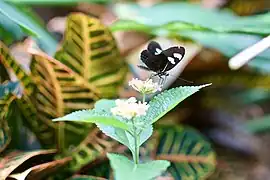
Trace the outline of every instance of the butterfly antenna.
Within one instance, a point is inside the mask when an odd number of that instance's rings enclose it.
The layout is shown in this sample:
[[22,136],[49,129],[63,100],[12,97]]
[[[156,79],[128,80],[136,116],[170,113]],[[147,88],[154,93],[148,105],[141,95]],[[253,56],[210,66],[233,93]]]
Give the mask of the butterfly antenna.
[[187,80],[179,77],[177,77],[177,79],[187,82],[191,84],[193,84],[195,82]]
[[174,77],[178,79],[186,82],[192,84],[195,82],[191,81],[178,77],[174,76],[170,74],[168,75]]

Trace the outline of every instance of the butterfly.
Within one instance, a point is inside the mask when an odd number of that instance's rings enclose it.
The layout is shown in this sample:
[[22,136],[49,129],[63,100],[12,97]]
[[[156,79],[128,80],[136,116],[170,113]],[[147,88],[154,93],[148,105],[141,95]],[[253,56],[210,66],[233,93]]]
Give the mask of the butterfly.
[[158,76],[160,79],[159,84],[163,84],[166,80],[166,77],[170,75],[169,74],[168,71],[174,68],[183,58],[185,54],[185,48],[181,46],[177,46],[171,47],[163,51],[159,43],[155,41],[151,41],[148,45],[146,49],[142,51],[140,57],[142,61],[145,65],[138,65],[139,68],[149,71],[152,71],[156,73],[149,78],[151,78],[154,76]]

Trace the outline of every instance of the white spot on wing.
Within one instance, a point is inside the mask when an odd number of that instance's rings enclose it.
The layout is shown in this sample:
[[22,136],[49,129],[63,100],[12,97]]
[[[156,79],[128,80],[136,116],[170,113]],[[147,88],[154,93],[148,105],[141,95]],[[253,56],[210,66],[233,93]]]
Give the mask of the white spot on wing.
[[178,53],[173,53],[173,55],[174,57],[179,59],[180,61],[182,59],[182,55]]
[[172,62],[170,63],[175,64],[174,58],[170,57],[168,57],[169,62]]
[[156,49],[155,55],[159,55],[162,51],[161,49],[157,48]]

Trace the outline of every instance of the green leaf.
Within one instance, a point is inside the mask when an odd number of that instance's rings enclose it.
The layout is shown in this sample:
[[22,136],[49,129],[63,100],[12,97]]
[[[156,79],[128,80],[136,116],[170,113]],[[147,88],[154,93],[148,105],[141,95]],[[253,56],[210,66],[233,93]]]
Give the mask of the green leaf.
[[0,40],[4,42],[5,44],[9,45],[13,42],[15,41],[22,40],[24,36],[24,34],[20,27],[20,26],[15,23],[11,21],[10,20],[9,18],[4,15],[0,13]]
[[4,1],[0,1],[0,12],[4,15],[8,17],[9,19],[17,24],[28,34],[32,35],[37,36],[38,40],[41,45],[41,46],[47,53],[51,55],[55,53],[57,44],[57,41],[46,31],[44,27],[40,26],[41,25],[27,15],[22,11],[11,4],[8,3]]
[[[134,138],[130,133],[125,130],[101,124],[97,124],[98,128],[105,134],[110,137],[116,140],[122,144],[128,147],[131,151],[131,152],[135,152],[135,147]],[[147,127],[140,133],[139,140],[138,147],[139,147],[152,135],[153,131],[153,127],[151,125]]]
[[107,111],[105,112],[110,112],[110,109],[116,106],[115,101],[115,100],[106,99],[103,99],[96,101],[95,106],[94,105],[95,109],[100,110]]
[[106,135],[114,139],[122,144],[126,146],[133,152],[134,150],[134,146],[131,145],[128,138],[128,134],[130,137],[130,133],[129,135],[128,132],[122,129],[113,127],[112,126],[108,126],[101,124],[97,124],[97,127]]
[[82,111],[77,111],[67,115],[66,116],[54,119],[53,121],[74,121],[79,122],[96,123],[100,123],[123,129],[128,130],[128,125],[125,123],[120,120],[122,119],[117,118],[106,112],[99,111],[93,110],[80,110]]
[[[116,4],[114,6],[114,11],[118,16],[120,20],[124,20],[127,24],[127,20],[132,21],[128,24],[142,28],[141,24],[150,27],[156,31],[162,30],[177,31],[185,31],[192,30],[205,31],[228,32],[239,32],[257,34],[261,34],[268,35],[270,32],[270,28],[269,24],[270,20],[270,13],[266,13],[266,14],[247,17],[240,17],[235,15],[231,12],[227,10],[216,10],[204,8],[199,5],[181,2],[168,2],[154,5],[146,8],[134,3]],[[119,28],[122,27],[118,24],[118,30],[122,30]],[[145,31],[148,28],[143,28]],[[122,26],[127,27],[126,24]]]
[[[157,148],[153,150],[156,154],[155,159],[159,159],[171,161],[171,165],[168,169],[168,171],[174,178],[178,180],[185,179],[204,179],[214,172],[216,164],[215,155],[210,143],[198,132],[191,128],[180,126],[158,126],[158,136],[155,136],[159,139],[153,139],[154,142],[158,142],[158,144],[153,146]],[[148,141],[150,145],[152,141]]]
[[140,135],[140,140],[139,138],[140,142],[139,140],[139,146],[140,146],[150,138],[153,132],[153,128],[151,124],[150,126],[149,126],[145,128],[144,129]]
[[244,125],[244,127],[248,132],[256,134],[254,133],[260,133],[264,132],[269,131],[270,127],[270,117],[269,115],[265,115],[265,116],[258,118],[247,121]]
[[170,162],[161,160],[148,162],[147,163],[139,164],[136,165],[131,161],[127,158],[123,156],[115,154],[110,154],[108,153],[107,155],[110,161],[110,163],[115,173],[115,178],[118,180],[126,180],[127,178],[130,180],[150,180],[160,175],[161,175],[161,173],[165,171],[170,164]]
[[209,86],[211,84],[205,84],[207,85],[195,86],[187,86],[170,89],[159,94],[154,97],[149,103],[150,108],[148,110],[146,115],[144,116],[137,117],[135,118],[135,122],[139,122],[139,124],[147,125],[152,124],[154,123],[171,110],[176,106],[182,101],[193,94],[200,90],[201,88]]

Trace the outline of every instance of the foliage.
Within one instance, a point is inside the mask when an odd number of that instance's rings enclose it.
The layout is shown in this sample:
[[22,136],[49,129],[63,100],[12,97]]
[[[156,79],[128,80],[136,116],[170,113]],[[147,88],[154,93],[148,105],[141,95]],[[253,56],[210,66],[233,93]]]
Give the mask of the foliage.
[[[27,73],[19,64],[15,58],[11,56],[8,48],[2,43],[0,43],[0,64],[7,70],[13,72],[20,81],[20,85],[23,89],[23,94],[21,99],[16,99],[16,104],[21,112],[16,115],[22,114],[23,123],[34,133],[43,147],[48,148],[53,148],[57,147],[62,153],[60,159],[68,156],[72,156],[72,160],[70,168],[71,172],[77,170],[86,164],[94,160],[101,155],[101,148],[96,148],[100,144],[106,151],[112,149],[115,143],[101,142],[101,138],[93,136],[92,131],[96,132],[91,125],[80,123],[68,122],[52,123],[50,120],[82,108],[91,108],[94,101],[98,100],[102,95],[107,97],[116,96],[117,90],[121,84],[128,69],[119,56],[117,62],[114,58],[118,53],[116,45],[112,38],[111,34],[105,26],[100,23],[97,19],[81,14],[71,14],[69,19],[78,18],[84,18],[84,23],[92,22],[94,27],[99,27],[99,32],[104,31],[100,34],[95,34],[95,40],[103,42],[108,42],[113,49],[106,56],[95,57],[94,68],[98,72],[102,72],[103,68],[100,64],[105,64],[109,67],[114,69],[114,74],[97,74],[100,82],[104,77],[105,86],[110,87],[110,92],[101,92],[97,89],[103,86],[96,84],[72,69],[69,62],[65,60],[65,48],[62,48],[57,55],[62,54],[61,59],[68,64],[66,65],[43,52],[30,47],[28,50],[32,56],[31,67],[31,73]],[[97,54],[107,52],[109,52],[101,46],[93,52]],[[86,40],[84,46],[92,40],[92,37],[87,36],[81,37]],[[89,156],[80,160],[80,152],[85,152]],[[76,32],[82,34],[89,27],[84,25],[84,28]],[[69,47],[67,52],[71,51],[75,53],[78,49]],[[91,57],[82,60],[86,63],[91,62]],[[65,41],[70,42],[71,40],[66,37],[63,46],[65,46]],[[88,53],[92,53],[92,49],[86,49]],[[67,25],[67,29],[72,28]],[[119,63],[124,64],[119,67]],[[88,76],[93,76],[89,72]],[[6,131],[4,137],[6,139]]]
[[83,14],[75,13],[68,17],[67,22],[67,31],[66,29],[64,40],[62,44],[62,48],[56,53],[56,59],[57,59],[69,67],[75,72],[81,76],[87,81],[96,87],[98,91],[100,91],[103,96],[108,98],[113,97],[117,94],[117,90],[119,86],[123,81],[127,70],[127,66],[121,57],[117,48],[116,43],[110,31],[98,20],[94,18],[90,18]]
[[19,10],[19,8],[14,6],[11,4],[1,0],[0,5],[0,12],[3,16],[2,17],[6,16],[10,22],[11,21],[12,21],[21,27],[21,29],[27,33],[28,34],[32,35],[37,38],[40,45],[47,53],[51,55],[55,52],[57,43],[56,41],[38,22],[31,17],[32,15],[27,14],[25,11]]
[[11,140],[11,134],[7,119],[8,118],[8,114],[11,103],[16,99],[14,98],[20,98],[22,94],[20,87],[18,82],[11,82],[4,84],[0,85],[0,153],[4,151],[5,149],[9,144]]
[[[110,110],[117,105],[114,100],[107,100],[103,99],[97,102],[94,109],[91,110],[79,111],[72,113],[60,118],[54,119],[54,121],[83,121],[97,124],[98,127],[103,133],[119,142],[129,148],[132,153],[134,162],[130,161],[125,157],[120,155],[108,154],[108,157],[115,172],[115,177],[120,180],[128,177],[132,177],[135,179],[151,179],[157,176],[169,166],[168,161],[153,161],[143,164],[140,163],[139,156],[139,147],[148,139],[149,139],[153,132],[152,125],[154,123],[178,104],[185,99],[207,85],[202,86],[180,87],[165,91],[153,98],[149,103],[149,108],[147,111],[145,116],[134,117],[129,121],[124,117],[113,115]],[[125,124],[127,128],[118,125],[120,122]],[[109,121],[103,121],[104,117],[111,118]]]
[[[110,179],[114,174],[117,180],[127,176],[136,179],[147,179],[158,176],[163,172],[162,176],[171,176],[175,179],[206,179],[215,169],[215,154],[209,143],[201,134],[189,127],[180,125],[166,126],[153,126],[153,123],[162,118],[182,101],[205,86],[181,87],[168,90],[154,97],[149,103],[149,108],[146,115],[133,118],[134,122],[119,116],[112,116],[110,109],[116,106],[114,98],[119,95],[118,90],[123,84],[127,71],[127,66],[120,54],[111,31],[128,31],[133,30],[156,36],[167,36],[173,38],[193,40],[207,47],[216,49],[226,56],[231,57],[245,48],[257,42],[263,37],[269,34],[269,13],[244,17],[239,17],[227,10],[208,10],[186,2],[166,2],[155,5],[149,8],[142,8],[133,3],[112,5],[119,18],[109,29],[98,20],[81,13],[72,13],[67,17],[65,34],[58,51],[56,47],[57,43],[30,7],[21,5],[76,5],[82,2],[110,3],[104,0],[74,1],[67,0],[59,1],[25,0],[20,1],[12,0],[0,2],[0,83],[10,79],[8,72],[13,72],[18,81],[1,84],[0,89],[0,152],[3,157],[0,161],[0,179],[5,178],[25,179],[38,178],[63,179],[70,178],[76,180],[105,180],[101,176]],[[201,65],[199,70],[187,72],[194,75],[197,83],[213,82],[214,88],[207,91],[201,99],[202,105],[196,100],[192,114],[200,115],[200,108],[216,108],[223,103],[223,110],[233,109],[238,111],[236,101],[244,101],[245,105],[265,103],[269,98],[268,86],[269,58],[269,49],[252,60],[249,65],[265,72],[267,74],[252,73],[243,71],[239,73],[225,72],[205,72]],[[31,72],[25,71],[20,64],[20,59],[14,58],[7,46],[30,35],[44,52],[31,48],[27,49],[31,56]],[[22,141],[20,134],[15,135],[15,126],[22,131],[26,129],[34,133],[42,148],[57,148],[57,154],[52,150],[30,152],[12,155],[6,153],[17,148],[21,145],[13,146],[12,141]],[[268,116],[260,118],[255,118],[244,126],[248,130],[253,133],[268,129]],[[133,155],[133,162],[126,157],[117,154],[122,153],[129,149]],[[239,93],[234,93],[235,85],[247,88]],[[114,172],[112,174],[106,159],[107,153]],[[229,92],[229,98],[225,97],[226,93],[217,91],[217,87]],[[139,148],[141,156],[136,165],[136,158]],[[91,174],[72,176],[74,173],[79,174]],[[17,119],[22,119],[22,125]],[[106,168],[106,173],[100,167]],[[54,118],[58,122],[51,122]],[[228,103],[233,100],[233,104]]]
[[[146,29],[153,31],[157,33],[160,30],[166,30],[170,32],[179,32],[193,30],[199,31],[222,32],[236,32],[269,35],[270,29],[268,26],[270,13],[266,13],[266,14],[247,17],[239,17],[230,12],[225,10],[221,11],[213,10],[209,10],[198,5],[181,2],[172,2],[166,3],[157,4],[149,8],[144,8],[135,3],[121,4],[114,4],[114,12],[118,15],[120,19],[126,21],[118,21],[113,29],[118,30],[123,28],[127,28],[132,29],[138,26],[146,26]],[[124,22],[125,23],[129,23],[129,27],[125,26]],[[209,20],[207,21],[202,21],[202,18]],[[162,9],[163,13],[159,13]],[[194,16],[190,16],[191,13]]]
[[133,162],[129,160],[124,156],[119,155],[115,154],[109,154],[107,155],[110,160],[111,165],[112,167],[115,171],[115,176],[117,180],[123,180],[129,177],[129,179],[134,180],[138,179],[145,180],[153,179],[154,178],[161,174],[170,164],[168,161],[159,160],[146,163],[139,164],[134,166]]
[[216,166],[215,158],[215,154],[212,149],[210,144],[197,132],[191,128],[181,126],[177,127],[167,126],[158,126],[158,132],[157,139],[152,139],[158,143],[155,148],[155,159],[159,159],[168,160],[172,163],[168,170],[169,173],[176,179],[186,179],[190,178],[199,179],[205,179],[209,174],[215,170],[215,164]]
[[[32,177],[43,179],[41,178],[48,177],[50,173],[52,173],[65,165],[66,164],[71,160],[70,158],[66,158],[61,160],[51,161],[50,160],[53,154],[55,154],[56,150],[38,150],[40,151],[24,152],[14,152],[10,154],[8,154],[5,158],[0,161],[0,164],[3,165],[0,172],[0,178],[2,179],[6,179],[7,177],[19,179],[34,178]],[[42,161],[43,158],[43,163]]]

